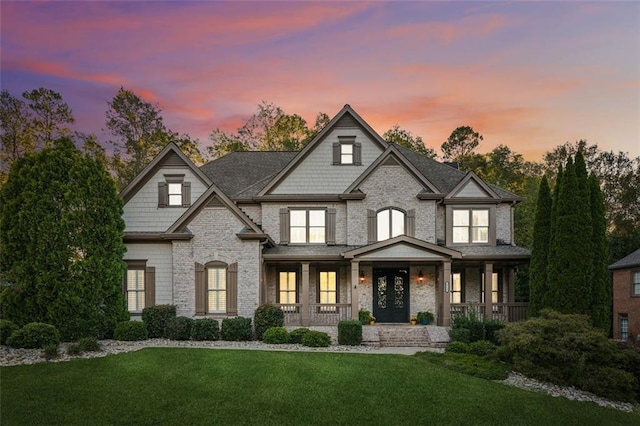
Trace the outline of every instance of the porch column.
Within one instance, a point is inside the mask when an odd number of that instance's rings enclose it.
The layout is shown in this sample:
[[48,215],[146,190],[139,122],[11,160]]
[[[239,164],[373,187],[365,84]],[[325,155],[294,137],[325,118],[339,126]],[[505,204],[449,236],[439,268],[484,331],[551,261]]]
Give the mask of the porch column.
[[484,271],[485,303],[485,318],[492,319],[493,314],[492,299],[493,277],[493,263],[485,263]]
[[514,303],[515,301],[515,281],[514,279],[515,277],[513,268],[507,268],[505,274],[507,275],[504,277],[507,284],[507,291],[508,291],[507,295],[508,299],[507,302],[510,303]]
[[359,299],[358,295],[359,291],[358,284],[359,286],[359,262],[352,260],[351,263],[351,280],[350,284],[351,300],[351,318],[356,320],[358,319],[359,303]]
[[302,326],[306,327],[310,326],[310,322],[309,289],[309,263],[302,263],[302,283],[301,296],[302,300],[301,315],[301,320]]
[[452,286],[451,277],[451,261],[443,261],[441,287],[440,285],[440,290],[442,298],[442,315],[441,326],[450,326],[451,322],[451,309],[450,305],[451,301],[451,294],[450,294]]

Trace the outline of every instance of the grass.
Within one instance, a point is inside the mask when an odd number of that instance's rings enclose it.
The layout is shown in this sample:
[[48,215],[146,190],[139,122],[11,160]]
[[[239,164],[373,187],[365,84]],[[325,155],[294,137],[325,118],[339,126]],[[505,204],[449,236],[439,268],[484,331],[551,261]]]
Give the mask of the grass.
[[7,367],[0,369],[0,423],[4,425],[27,424],[65,425],[136,424],[252,424],[269,425],[344,424],[355,425],[454,424],[493,425],[640,424],[638,415],[516,389],[486,380],[462,374],[435,364],[423,356],[315,353],[311,352],[272,352],[183,348],[147,348],[140,351],[94,359],[79,359],[68,362]]

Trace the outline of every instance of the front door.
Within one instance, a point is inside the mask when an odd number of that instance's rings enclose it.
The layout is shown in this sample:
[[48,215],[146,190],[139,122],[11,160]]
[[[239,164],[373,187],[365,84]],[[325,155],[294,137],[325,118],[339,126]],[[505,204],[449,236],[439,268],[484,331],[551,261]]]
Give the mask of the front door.
[[373,274],[373,314],[376,318],[377,322],[385,323],[404,322],[409,322],[409,275],[407,269],[374,269]]

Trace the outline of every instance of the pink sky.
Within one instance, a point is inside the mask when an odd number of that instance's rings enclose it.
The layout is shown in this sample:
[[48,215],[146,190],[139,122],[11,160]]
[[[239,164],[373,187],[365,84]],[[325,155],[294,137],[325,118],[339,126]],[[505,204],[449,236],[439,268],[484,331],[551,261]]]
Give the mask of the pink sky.
[[633,156],[640,156],[640,3],[632,2],[177,2],[166,1],[116,2],[1,2],[1,87],[15,96],[41,86],[60,92],[73,111],[77,130],[97,134],[101,141],[110,137],[103,131],[107,106],[121,85],[162,108],[165,122],[170,129],[198,138],[202,147],[209,145],[208,136],[215,127],[233,131],[265,100],[277,104],[288,113],[298,113],[311,124],[320,110],[332,116],[348,102],[380,135],[396,124],[422,137],[427,145],[437,150],[455,127],[469,125],[485,136],[478,152],[487,152],[502,143],[531,160],[540,161],[542,153],[568,141],[585,139],[605,150],[624,151]]

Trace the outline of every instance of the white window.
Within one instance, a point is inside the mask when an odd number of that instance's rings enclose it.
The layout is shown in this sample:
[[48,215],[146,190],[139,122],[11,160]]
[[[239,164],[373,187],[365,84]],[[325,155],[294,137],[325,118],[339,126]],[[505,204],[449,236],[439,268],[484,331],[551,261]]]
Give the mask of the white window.
[[326,210],[290,210],[290,243],[326,243]]
[[127,298],[127,307],[130,312],[141,312],[145,306],[145,273],[144,269],[127,269],[127,276],[126,288]]
[[377,212],[377,238],[379,242],[387,239],[392,238],[405,234],[405,213],[396,209],[387,209]]
[[489,210],[485,209],[453,209],[453,243],[460,243],[464,244],[471,243],[488,243],[489,239]]
[[[324,305],[329,304],[337,304],[337,275],[335,271],[321,271],[319,274],[319,302]],[[336,312],[336,306],[320,306],[320,312]]]
[[282,306],[281,309],[286,312],[296,312],[297,308],[295,305],[297,302],[297,288],[296,271],[283,271],[279,273],[279,279],[278,283],[279,287],[278,292],[278,303],[289,306]]
[[462,303],[462,273],[451,273],[451,303]]
[[168,197],[168,202],[169,206],[182,206],[182,183],[167,183]]
[[343,164],[353,164],[354,162],[354,145],[350,143],[341,143],[340,146],[340,163]]
[[640,296],[640,272],[634,272],[632,276],[633,276],[632,289],[632,295],[635,296]]
[[[495,272],[492,275],[492,287],[491,291],[492,299],[492,303],[500,303],[499,284],[499,274]],[[482,273],[481,280],[482,280],[481,285],[481,303],[485,303],[485,275],[486,274]]]
[[227,298],[226,296],[227,284],[226,280],[227,272],[226,267],[220,266],[207,267],[207,313],[226,313],[226,302]]
[[628,317],[625,313],[624,315],[619,315],[619,321],[620,339],[626,341],[627,341],[629,337],[628,322]]

